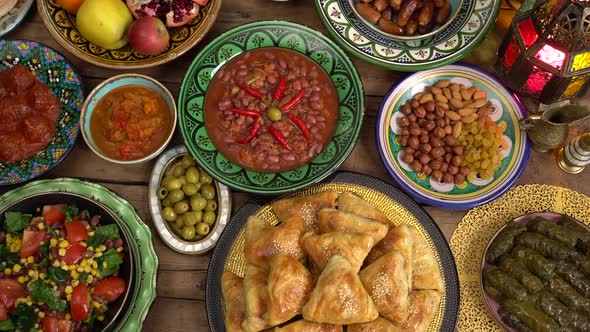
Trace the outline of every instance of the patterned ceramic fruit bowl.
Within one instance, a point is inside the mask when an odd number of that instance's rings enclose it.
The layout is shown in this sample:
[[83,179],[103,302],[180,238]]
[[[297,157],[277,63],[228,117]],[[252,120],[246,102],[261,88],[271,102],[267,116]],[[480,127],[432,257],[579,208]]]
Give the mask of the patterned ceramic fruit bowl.
[[0,162],[0,186],[17,184],[38,177],[51,169],[61,162],[73,147],[79,134],[79,123],[81,108],[84,101],[84,93],[80,76],[65,57],[51,48],[38,42],[22,40],[0,40],[0,71],[6,70],[18,64],[24,66],[36,75],[44,85],[48,86],[61,103],[61,109],[57,122],[54,138],[41,150],[34,155],[15,163]]
[[[420,72],[409,76],[392,87],[383,100],[378,117],[376,136],[381,157],[390,175],[414,198],[434,206],[459,209],[471,208],[488,202],[503,194],[513,185],[522,173],[528,160],[530,145],[524,132],[519,129],[518,122],[525,114],[521,103],[491,75],[473,67],[462,65],[451,65],[445,67]],[[432,104],[436,104],[436,111],[429,114],[436,114],[442,109],[438,105],[440,98],[430,89],[449,90],[435,86],[460,86],[460,91],[481,95],[484,106],[474,113],[477,100],[463,101],[464,106],[457,110],[451,104],[449,111],[442,110],[444,125],[439,127],[438,120],[432,121],[436,128],[427,128],[432,115],[419,114],[422,110],[412,113],[406,110],[412,99],[419,98],[418,108],[428,108],[427,98],[433,97]],[[413,124],[408,126],[407,118],[415,115],[419,119]],[[468,113],[476,114],[473,118],[461,117]],[[449,100],[460,94],[458,89]],[[449,117],[461,116],[453,122]],[[461,126],[460,130],[456,133],[453,128]],[[485,111],[485,119],[478,118]],[[408,138],[416,140],[408,143]]]
[[[113,302],[109,304],[104,320],[95,322],[95,331],[139,331],[151,304],[155,298],[156,272],[158,263],[152,242],[150,230],[141,219],[132,205],[124,199],[105,188],[99,185],[74,179],[60,178],[59,179],[35,181],[6,193],[0,197],[0,224],[6,223],[6,211],[21,212],[39,216],[40,207],[50,204],[62,204],[75,205],[81,211],[87,210],[90,215],[100,215],[100,225],[104,226],[113,224],[117,225],[122,243],[122,253],[124,258],[119,266],[118,276],[127,281],[124,292]],[[90,282],[87,287],[94,292],[93,286]],[[87,244],[92,240],[89,236]]]
[[91,43],[82,36],[76,26],[76,16],[67,12],[59,6],[56,0],[37,0],[37,8],[46,27],[55,40],[70,53],[83,60],[98,66],[119,69],[130,69],[151,67],[171,61],[185,53],[202,40],[212,26],[217,17],[221,4],[221,0],[210,0],[207,5],[200,9],[201,13],[187,24],[179,27],[169,29],[170,39],[169,46],[160,54],[147,56],[134,51],[129,44],[120,49],[108,50]]
[[[180,129],[189,152],[205,171],[221,182],[234,189],[262,194],[275,194],[288,192],[302,188],[326,177],[342,164],[354,147],[361,127],[364,110],[364,100],[361,80],[352,62],[335,44],[318,32],[304,26],[288,22],[274,21],[250,23],[233,29],[221,35],[203,49],[194,60],[182,82],[178,104]],[[210,104],[207,100],[211,87],[219,83],[228,90],[234,76],[225,66],[230,59],[252,63],[247,56],[257,59],[272,59],[273,54],[277,54],[278,63],[269,63],[269,75],[265,69],[266,80],[256,77],[260,70],[249,73],[237,71],[236,76],[248,83],[237,82],[231,90],[235,97]],[[326,120],[323,115],[312,120],[304,110],[319,110],[314,104],[320,100],[332,100],[332,135],[323,142],[313,143],[322,131],[317,123]],[[248,154],[249,160],[235,160],[231,155],[241,155],[240,149],[253,147],[256,142],[263,144],[274,144],[272,152],[262,156]],[[318,69],[311,69],[311,76],[318,75],[310,83],[293,79],[292,72],[298,70],[300,63],[311,63]],[[225,119],[208,121],[209,111],[227,114]],[[210,131],[207,126],[217,122],[220,129],[228,129],[229,135],[220,135],[218,130]],[[326,99],[317,99],[321,86],[331,87]],[[229,136],[234,120],[240,131],[233,137]],[[286,85],[280,88],[281,75],[286,75]],[[296,164],[302,157],[309,158],[302,164]],[[262,161],[253,167],[248,161]],[[326,85],[321,83],[319,76],[325,77]],[[270,127],[278,128],[279,134]],[[252,87],[261,90],[253,92]],[[307,151],[300,148],[307,145]]]

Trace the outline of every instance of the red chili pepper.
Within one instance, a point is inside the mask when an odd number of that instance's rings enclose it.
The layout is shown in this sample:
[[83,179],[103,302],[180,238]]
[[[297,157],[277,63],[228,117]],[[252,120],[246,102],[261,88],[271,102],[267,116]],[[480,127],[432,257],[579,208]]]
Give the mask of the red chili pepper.
[[282,147],[288,150],[291,150],[291,148],[288,144],[285,137],[283,135],[279,130],[275,128],[271,125],[269,125],[269,132]]
[[256,135],[259,131],[261,127],[262,123],[262,122],[258,120],[253,123],[251,130],[249,134],[246,138],[240,140],[236,140],[236,143],[241,144],[245,144],[251,141]]
[[233,108],[232,107],[231,111],[240,115],[248,116],[250,117],[254,117],[256,118],[261,116],[260,112],[253,110],[245,110]]
[[288,118],[299,128],[306,140],[309,144],[310,138],[310,133],[308,128],[302,120],[296,116],[291,114],[288,114]]
[[281,77],[280,81],[277,86],[273,94],[273,98],[276,100],[280,100],[283,96],[286,89],[286,79],[283,77]]
[[300,102],[304,95],[305,91],[305,89],[302,89],[295,97],[281,108],[282,111],[285,112],[287,111]]
[[261,99],[264,95],[259,91],[244,84],[241,84],[241,83],[237,85],[245,91],[245,92],[258,99]]

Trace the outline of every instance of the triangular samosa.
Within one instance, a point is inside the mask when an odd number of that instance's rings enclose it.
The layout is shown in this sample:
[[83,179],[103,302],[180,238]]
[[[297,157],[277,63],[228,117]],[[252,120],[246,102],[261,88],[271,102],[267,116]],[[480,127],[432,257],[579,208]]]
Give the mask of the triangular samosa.
[[349,192],[343,192],[338,198],[338,209],[347,212],[356,214],[367,218],[376,220],[381,223],[389,227],[393,225],[391,221],[377,208],[369,202],[357,195],[353,193]]
[[320,273],[326,267],[332,256],[337,255],[342,256],[350,262],[354,270],[358,272],[365,258],[375,243],[374,239],[371,235],[358,233],[331,232],[319,235],[312,233],[306,233],[301,240],[303,247],[309,258]]
[[271,205],[273,210],[280,220],[284,220],[293,215],[300,216],[303,220],[306,232],[310,231],[318,233],[317,220],[317,212],[323,208],[334,208],[336,205],[337,193],[333,191],[323,191],[314,194],[293,198],[287,198],[275,201]]
[[327,208],[319,211],[318,214],[318,224],[320,233],[326,233],[335,231],[349,233],[366,233],[374,237],[376,243],[382,240],[387,233],[388,227],[372,219],[370,219],[354,214],[334,209]]
[[221,281],[222,292],[225,309],[225,327],[227,332],[243,332],[241,325],[246,317],[243,291],[244,287],[243,282],[243,278],[239,277],[233,273],[227,271],[223,273]]

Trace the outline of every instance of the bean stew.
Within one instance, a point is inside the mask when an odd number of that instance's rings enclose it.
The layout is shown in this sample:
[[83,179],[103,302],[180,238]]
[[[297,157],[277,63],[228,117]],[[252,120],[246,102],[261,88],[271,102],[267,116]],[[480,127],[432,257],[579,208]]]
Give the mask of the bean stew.
[[287,171],[307,163],[320,153],[332,138],[338,121],[338,99],[336,90],[330,78],[317,63],[296,52],[279,48],[262,48],[243,53],[224,65],[216,74],[209,86],[205,99],[205,127],[215,147],[228,159],[246,169],[258,172],[280,172]]

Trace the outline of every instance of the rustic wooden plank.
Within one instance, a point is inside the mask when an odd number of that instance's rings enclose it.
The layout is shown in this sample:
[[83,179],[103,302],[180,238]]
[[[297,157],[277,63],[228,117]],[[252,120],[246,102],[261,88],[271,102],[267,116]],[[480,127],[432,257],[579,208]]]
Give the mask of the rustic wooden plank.
[[158,273],[157,296],[161,297],[205,301],[206,282],[207,272],[202,270],[200,271],[161,271]]
[[206,314],[205,303],[202,301],[165,298],[156,298],[150,309],[145,321],[143,323],[143,331],[152,332],[182,332],[205,331],[209,330]]

